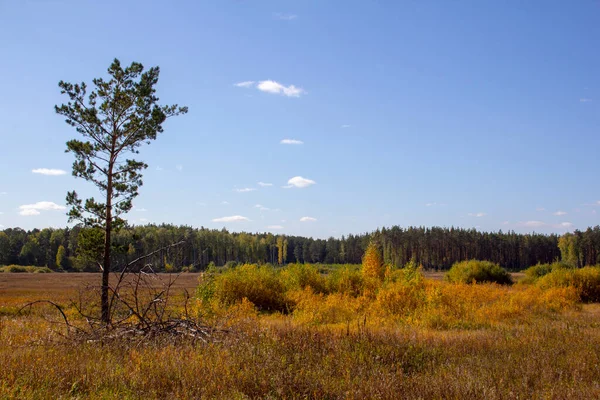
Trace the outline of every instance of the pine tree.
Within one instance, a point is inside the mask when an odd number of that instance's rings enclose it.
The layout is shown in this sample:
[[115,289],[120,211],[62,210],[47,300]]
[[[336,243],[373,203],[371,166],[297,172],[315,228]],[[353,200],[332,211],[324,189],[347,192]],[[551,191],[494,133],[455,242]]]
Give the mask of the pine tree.
[[94,88],[87,96],[88,87],[85,83],[75,84],[60,81],[61,94],[67,94],[70,102],[55,107],[55,111],[66,118],[66,123],[75,128],[84,140],[73,139],[67,142],[67,151],[75,154],[72,175],[93,183],[100,191],[103,197],[100,201],[90,198],[84,201],[73,191],[67,194],[67,203],[72,207],[68,213],[69,219],[81,221],[87,226],[101,229],[104,233],[104,244],[102,253],[101,319],[106,325],[110,325],[109,294],[109,276],[111,269],[111,233],[126,224],[121,215],[131,210],[133,201],[142,183],[142,172],[147,166],[144,162],[133,159],[139,152],[139,147],[156,139],[158,133],[164,132],[162,125],[167,118],[186,113],[188,108],[175,105],[165,106],[158,104],[159,99],[155,94],[160,71],[156,66],[144,72],[142,64],[135,62],[124,69],[116,58],[108,69],[110,79],[97,78],[93,80]]

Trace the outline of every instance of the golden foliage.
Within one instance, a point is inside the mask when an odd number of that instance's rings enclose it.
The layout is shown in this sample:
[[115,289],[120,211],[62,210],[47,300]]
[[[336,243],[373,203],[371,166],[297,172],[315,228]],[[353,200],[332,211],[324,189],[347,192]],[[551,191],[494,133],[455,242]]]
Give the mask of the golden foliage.
[[363,276],[367,279],[374,279],[380,281],[384,280],[386,268],[383,264],[381,255],[377,246],[373,241],[368,246],[363,257],[362,264],[362,270]]

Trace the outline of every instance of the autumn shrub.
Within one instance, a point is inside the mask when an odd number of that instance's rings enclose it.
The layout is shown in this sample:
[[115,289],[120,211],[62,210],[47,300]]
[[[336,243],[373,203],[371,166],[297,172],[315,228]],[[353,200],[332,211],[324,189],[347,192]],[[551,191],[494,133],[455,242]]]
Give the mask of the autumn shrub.
[[386,268],[385,277],[385,282],[402,282],[407,283],[415,281],[420,281],[424,279],[423,270],[422,266],[417,263],[413,258],[402,268],[396,269],[388,265]]
[[289,293],[289,297],[295,304],[293,315],[295,320],[302,323],[315,324],[329,324],[348,323],[359,318],[361,310],[364,304],[361,299],[344,293],[333,293],[329,294],[319,293],[315,293],[309,286],[302,290],[298,290]]
[[405,316],[412,313],[420,307],[426,305],[426,297],[425,286],[423,282],[411,281],[404,281],[401,280],[393,282],[388,282],[379,289],[373,302],[372,309],[385,316]]
[[585,267],[580,269],[572,269],[558,268],[540,278],[537,282],[538,287],[544,289],[566,287],[575,287],[582,302],[600,302],[600,267]]
[[340,268],[327,275],[326,284],[327,292],[332,293],[340,293],[356,297],[362,293],[364,286],[364,277],[362,271],[349,265]]
[[550,264],[538,264],[530,267],[523,271],[525,274],[525,279],[521,282],[526,283],[532,283],[541,277],[546,275],[557,269],[572,269],[572,266],[566,263],[558,261]]
[[227,270],[219,274],[208,274],[208,276],[204,277],[198,289],[198,295],[206,301],[213,298],[226,304],[233,304],[241,302],[245,298],[251,302],[260,310],[285,312],[289,310],[290,304],[286,301],[285,294],[285,287],[282,282],[277,271],[273,268],[268,266],[259,266],[252,264],[246,264],[237,268]]
[[324,293],[328,291],[327,286],[327,278],[319,272],[317,267],[310,264],[290,264],[282,269],[280,274],[280,278],[287,291],[290,290],[304,289],[310,287],[315,293]]
[[373,302],[372,309],[376,313],[388,316],[400,316],[409,314],[426,304],[426,296],[425,289],[427,285],[423,275],[421,266],[414,261],[416,260],[411,260],[402,269],[392,269],[389,265],[386,271],[385,282],[377,291]]
[[497,264],[488,261],[472,260],[455,263],[451,268],[446,275],[446,280],[452,283],[487,283],[510,284],[513,282],[509,273]]
[[571,288],[563,288],[544,290],[534,286],[527,285],[510,287],[493,283],[479,284],[451,284],[426,280],[424,287],[424,297],[423,304],[417,308],[408,321],[412,324],[435,329],[447,329],[452,328],[469,329],[501,325],[513,321],[530,321],[532,317],[559,312],[576,307],[579,299],[575,289]]

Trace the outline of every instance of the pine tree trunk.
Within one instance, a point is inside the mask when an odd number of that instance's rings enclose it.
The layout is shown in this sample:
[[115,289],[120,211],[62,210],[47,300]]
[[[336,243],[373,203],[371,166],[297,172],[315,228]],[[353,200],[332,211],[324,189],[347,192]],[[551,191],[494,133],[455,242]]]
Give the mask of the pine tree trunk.
[[102,279],[101,296],[101,319],[104,324],[109,325],[111,321],[109,299],[109,280],[111,268],[111,242],[112,220],[112,174],[113,166],[111,162],[109,169],[107,187],[106,214],[105,236]]

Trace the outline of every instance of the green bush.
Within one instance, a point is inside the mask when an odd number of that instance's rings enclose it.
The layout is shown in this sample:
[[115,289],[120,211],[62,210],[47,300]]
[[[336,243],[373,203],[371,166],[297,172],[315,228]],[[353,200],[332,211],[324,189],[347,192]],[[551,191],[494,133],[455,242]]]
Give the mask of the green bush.
[[285,293],[285,288],[279,276],[278,271],[271,267],[267,266],[259,266],[251,264],[246,264],[237,268],[225,270],[220,274],[212,274],[206,277],[204,281],[198,289],[198,294],[202,299],[215,298],[226,304],[232,304],[240,302],[245,298],[254,304],[259,310],[287,312],[291,304],[286,300]]
[[579,269],[574,269],[560,268],[556,269],[542,277],[537,281],[537,285],[543,289],[561,287],[575,287],[582,302],[600,302],[600,267],[596,266],[594,267],[586,267]]
[[291,290],[304,289],[308,287],[312,288],[313,292],[318,293],[327,293],[326,277],[322,275],[317,267],[310,264],[290,264],[282,269],[280,275],[283,284],[287,290]]
[[562,262],[555,262],[551,264],[539,264],[530,267],[523,271],[525,274],[528,281],[532,282],[550,273],[555,270],[562,269],[572,269],[572,266],[566,263]]
[[28,271],[26,267],[24,266],[11,265],[6,267],[6,271],[10,273],[27,273]]
[[453,283],[485,283],[512,284],[512,279],[509,273],[497,264],[488,261],[470,260],[455,263],[446,275],[446,280]]
[[53,272],[49,268],[45,267],[28,266],[12,265],[8,265],[0,268],[0,272],[15,273],[48,273]]

